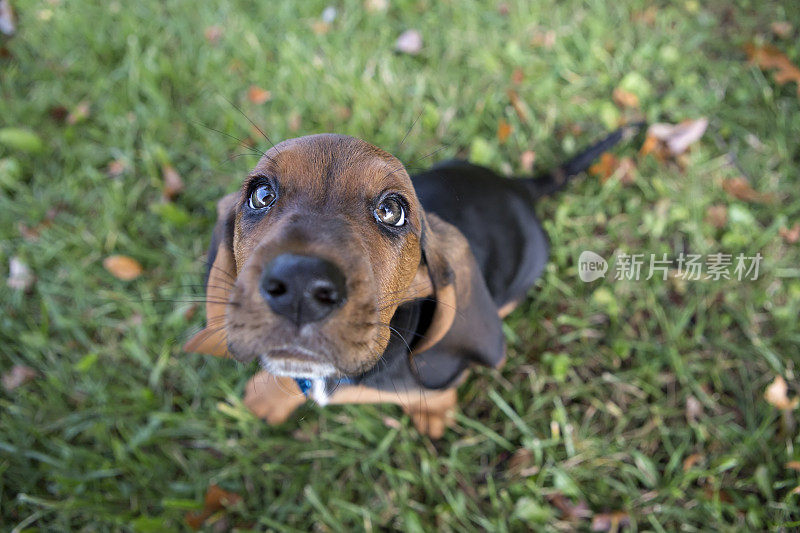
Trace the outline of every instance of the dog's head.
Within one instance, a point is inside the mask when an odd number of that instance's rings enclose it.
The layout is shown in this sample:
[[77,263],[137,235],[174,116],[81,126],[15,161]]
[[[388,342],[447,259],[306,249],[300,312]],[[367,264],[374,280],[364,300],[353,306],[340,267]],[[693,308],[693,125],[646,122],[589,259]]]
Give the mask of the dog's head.
[[207,285],[207,328],[187,343],[186,350],[231,356],[244,363],[258,357],[266,370],[276,375],[314,378],[361,374],[374,366],[386,348],[391,334],[390,323],[400,304],[418,298],[431,296],[437,304],[424,336],[413,348],[420,351],[431,347],[447,333],[456,313],[455,277],[461,265],[452,264],[468,245],[456,229],[432,215],[425,215],[403,164],[395,157],[359,139],[338,135],[322,134],[283,141],[268,152],[246,178],[239,192],[227,196],[218,203],[218,219],[209,253],[211,265]]

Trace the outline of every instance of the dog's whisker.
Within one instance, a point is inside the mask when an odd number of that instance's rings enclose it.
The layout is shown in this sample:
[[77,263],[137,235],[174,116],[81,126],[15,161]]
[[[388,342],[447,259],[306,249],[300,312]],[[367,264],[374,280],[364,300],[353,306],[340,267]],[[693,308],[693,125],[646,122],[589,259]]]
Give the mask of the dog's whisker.
[[414,168],[410,166],[416,162],[426,159],[445,149],[449,148],[450,145],[443,145],[437,149],[432,152],[431,152],[426,155],[413,160],[407,164],[406,163],[406,168]]
[[402,139],[399,146],[398,145],[398,150],[404,143],[406,139],[418,121],[421,116],[423,112],[424,111],[420,111],[420,112],[412,123],[411,125]]
[[[230,105],[246,118],[251,125],[256,128],[257,131],[269,142],[271,146],[277,150],[275,145],[267,134],[263,132],[259,126],[235,104],[231,101],[226,99]],[[266,153],[262,154],[266,157]]]
[[226,132],[217,129],[210,126],[206,125],[201,122],[192,120],[194,123],[215,132],[230,138],[234,140],[238,141],[239,145],[251,151],[255,155],[265,156],[266,154],[256,148],[249,146],[246,141]]

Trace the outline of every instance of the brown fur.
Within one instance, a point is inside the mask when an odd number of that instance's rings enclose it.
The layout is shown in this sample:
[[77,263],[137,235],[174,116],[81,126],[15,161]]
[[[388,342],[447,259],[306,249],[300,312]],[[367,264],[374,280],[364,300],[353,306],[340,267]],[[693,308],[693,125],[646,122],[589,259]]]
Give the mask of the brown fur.
[[[434,216],[424,214],[405,168],[395,157],[365,142],[351,137],[324,134],[288,140],[274,147],[261,159],[238,192],[227,196],[218,204],[219,220],[233,220],[232,243],[221,240],[209,276],[207,294],[207,328],[187,343],[186,350],[233,357],[244,363],[263,355],[267,357],[298,357],[298,351],[312,351],[343,374],[358,374],[373,367],[389,342],[389,323],[401,302],[432,295],[439,301],[433,322],[417,351],[424,351],[447,334],[456,312],[455,273],[450,260],[459,259],[455,270],[468,268],[473,264],[467,243],[457,230]],[[300,328],[272,313],[258,290],[264,266],[282,253],[297,253],[325,258],[347,274],[347,302],[328,319]],[[403,405],[413,416],[416,424],[431,435],[439,436],[455,402],[454,390],[392,394],[363,387],[346,387],[331,398],[332,403],[387,401]],[[255,413],[271,422],[283,421],[304,399],[291,378],[276,378],[262,371],[248,383],[246,404]],[[407,202],[407,230],[397,237],[386,236],[372,216],[375,200],[388,191],[402,195]],[[244,220],[243,209],[253,179],[268,175],[278,183],[279,201],[254,223]]]

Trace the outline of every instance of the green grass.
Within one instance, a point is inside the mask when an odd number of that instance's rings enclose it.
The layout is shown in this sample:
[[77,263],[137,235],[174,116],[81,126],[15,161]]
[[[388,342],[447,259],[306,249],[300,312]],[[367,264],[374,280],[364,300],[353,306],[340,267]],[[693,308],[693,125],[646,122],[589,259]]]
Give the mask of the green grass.
[[[590,529],[589,519],[570,524],[549,501],[558,492],[598,513],[624,511],[636,530],[773,529],[800,521],[800,474],[783,465],[800,457],[796,410],[784,416],[762,398],[766,386],[780,373],[797,395],[800,339],[800,245],[784,243],[777,231],[799,220],[800,103],[793,84],[782,86],[747,62],[741,47],[748,40],[772,42],[800,64],[800,12],[791,3],[660,1],[652,24],[639,17],[648,1],[508,0],[508,16],[486,2],[392,1],[388,12],[368,13],[358,1],[333,1],[339,12],[327,35],[311,31],[327,2],[73,1],[16,0],[20,33],[3,43],[11,57],[0,58],[0,127],[28,127],[44,141],[46,150],[35,155],[0,145],[0,265],[20,257],[37,277],[30,294],[0,286],[0,372],[20,363],[38,370],[38,378],[11,392],[0,390],[0,528],[180,530],[211,482],[243,495],[243,502],[217,521],[219,529],[239,525],[300,531]],[[237,156],[236,142],[197,123],[267,146],[228,101],[235,102],[275,140],[328,130],[362,137],[410,162],[444,146],[441,151],[413,166],[467,153],[493,167],[520,173],[520,152],[535,149],[538,168],[549,168],[633,113],[614,108],[610,93],[621,84],[638,94],[647,121],[710,117],[710,131],[690,152],[686,170],[643,159],[632,187],[585,177],[537,207],[552,242],[552,262],[531,297],[506,320],[510,362],[499,372],[479,369],[461,389],[457,425],[439,443],[420,436],[396,406],[305,407],[283,426],[270,427],[250,416],[239,400],[252,367],[180,352],[181,343],[202,323],[202,312],[187,320],[185,312],[201,293],[203,262],[218,197],[236,188],[254,158]],[[579,281],[575,264],[584,248],[600,253],[759,252],[766,258],[756,282]],[[771,206],[737,201],[721,188],[722,179],[743,175],[779,200]],[[144,276],[126,284],[103,270],[102,258],[116,253],[132,256],[145,266]],[[161,165],[174,165],[188,188],[171,206],[161,200]],[[418,57],[393,53],[394,39],[408,27],[420,30],[426,44]],[[524,75],[516,90],[529,109],[530,121],[522,124],[505,95],[515,68]],[[89,116],[73,125],[53,118],[53,107],[71,108],[88,101]],[[731,217],[719,230],[704,221],[711,204],[727,205]],[[245,97],[250,84],[271,90],[272,101],[255,106]],[[515,128],[507,143],[499,145],[495,128],[502,117]],[[791,21],[793,34],[783,40],[770,32],[770,22]],[[202,32],[213,24],[223,28],[218,44],[209,45]],[[120,177],[108,177],[107,166],[116,159],[127,165]],[[22,238],[19,224],[40,229],[38,240]],[[687,419],[686,404],[697,400],[701,412]],[[703,457],[685,472],[682,463],[694,453]],[[538,45],[547,31],[555,32],[552,47]],[[401,147],[399,142],[420,112],[422,117]]]

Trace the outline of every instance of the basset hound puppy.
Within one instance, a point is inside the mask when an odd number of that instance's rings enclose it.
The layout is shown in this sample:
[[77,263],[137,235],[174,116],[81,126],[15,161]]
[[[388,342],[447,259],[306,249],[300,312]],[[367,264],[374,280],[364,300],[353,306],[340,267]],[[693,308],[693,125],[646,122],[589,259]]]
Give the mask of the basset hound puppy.
[[364,141],[343,135],[321,134],[286,140],[269,150],[245,179],[239,190],[220,199],[210,247],[206,289],[206,327],[186,343],[185,351],[230,357],[244,363],[257,359],[263,368],[246,387],[245,405],[272,424],[283,422],[308,396],[320,404],[392,402],[402,406],[420,431],[436,439],[442,435],[456,406],[456,388],[472,363],[497,367],[506,359],[501,320],[522,300],[542,272],[548,259],[548,240],[532,209],[537,198],[563,187],[568,178],[586,169],[594,158],[637,130],[639,125],[621,128],[550,174],[534,178],[505,178],[486,168],[458,160],[447,161],[411,178],[398,158]]

